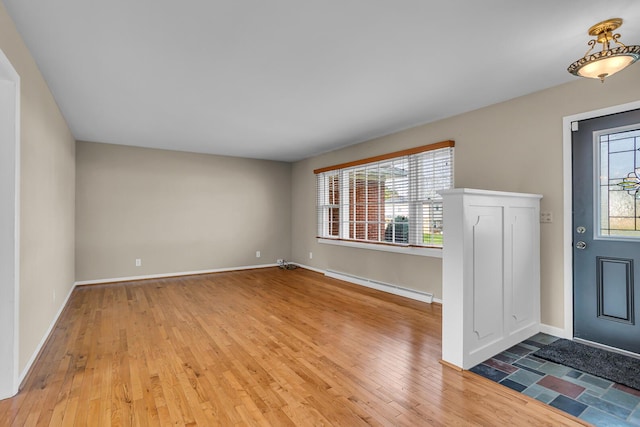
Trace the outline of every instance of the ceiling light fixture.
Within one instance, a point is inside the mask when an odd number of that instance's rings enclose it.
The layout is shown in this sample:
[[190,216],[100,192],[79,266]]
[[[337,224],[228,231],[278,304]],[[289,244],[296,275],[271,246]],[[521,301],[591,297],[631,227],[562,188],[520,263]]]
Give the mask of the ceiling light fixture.
[[[626,46],[619,41],[620,34],[613,34],[613,32],[622,25],[623,20],[619,18],[613,18],[594,25],[588,30],[588,34],[596,38],[589,41],[588,44],[590,48],[583,57],[574,62],[568,67],[568,71],[572,74],[579,76],[590,78],[599,78],[603,83],[605,78],[618,72],[637,61],[640,57],[640,46],[636,45]],[[598,52],[590,54],[598,42],[602,45],[602,50]],[[612,41],[619,46],[611,48],[610,43]]]

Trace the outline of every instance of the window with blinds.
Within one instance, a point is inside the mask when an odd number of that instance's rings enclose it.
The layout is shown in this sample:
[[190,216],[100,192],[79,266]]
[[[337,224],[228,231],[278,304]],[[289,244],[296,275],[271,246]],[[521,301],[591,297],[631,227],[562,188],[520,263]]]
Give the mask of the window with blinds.
[[337,239],[396,245],[430,247],[442,247],[442,200],[437,191],[453,188],[453,167],[454,141],[446,141],[376,157],[315,170],[317,182],[317,200],[318,238]]

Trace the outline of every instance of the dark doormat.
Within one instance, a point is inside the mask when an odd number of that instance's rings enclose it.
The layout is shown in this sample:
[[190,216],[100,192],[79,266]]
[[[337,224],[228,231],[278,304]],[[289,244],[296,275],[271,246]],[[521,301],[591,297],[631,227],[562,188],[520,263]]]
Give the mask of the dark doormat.
[[640,390],[640,359],[627,356],[564,339],[558,340],[542,348],[533,354],[537,357],[580,370],[599,377]]

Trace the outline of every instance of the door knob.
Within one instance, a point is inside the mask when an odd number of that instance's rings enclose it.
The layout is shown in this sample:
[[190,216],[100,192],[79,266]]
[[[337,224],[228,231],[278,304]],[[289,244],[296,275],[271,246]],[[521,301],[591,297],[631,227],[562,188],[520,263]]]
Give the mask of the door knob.
[[587,246],[587,244],[583,241],[578,241],[575,246],[576,246],[576,248],[580,250],[584,250]]

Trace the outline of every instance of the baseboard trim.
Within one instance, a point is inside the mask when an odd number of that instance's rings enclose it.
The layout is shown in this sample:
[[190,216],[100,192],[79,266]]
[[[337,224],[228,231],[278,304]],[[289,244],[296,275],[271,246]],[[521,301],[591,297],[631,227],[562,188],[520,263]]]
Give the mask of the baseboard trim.
[[71,296],[76,286],[75,283],[71,288],[56,314],[47,331],[46,331],[36,349],[28,361],[24,369],[18,378],[19,390],[23,388],[23,383],[30,373],[30,372],[50,337],[62,313],[66,307]]
[[235,271],[275,267],[279,265],[275,263],[273,264],[264,264],[258,265],[237,267],[213,269],[193,271],[179,272],[157,274],[134,276],[112,278],[81,281],[76,281],[74,285],[80,286],[100,284],[122,282],[132,281],[153,279],[185,276],[215,273]]
[[572,337],[568,335],[566,331],[564,329],[544,324],[540,324],[540,331],[547,334],[555,336],[560,338],[571,339],[572,339]]
[[292,262],[292,264],[294,264],[301,268],[309,270],[325,275],[326,271],[324,270],[313,267],[299,263]]
[[339,272],[331,270],[326,270],[324,274],[329,277],[345,281],[378,290],[411,299],[431,304],[434,301],[433,294],[419,291],[391,284],[371,279],[361,277],[342,272]]
[[[301,268],[309,270],[331,277],[346,281],[355,284],[380,290],[389,293],[424,302],[442,304],[442,300],[434,297],[429,293],[425,293],[407,288],[400,287],[372,280],[330,270],[325,270],[313,267],[301,263],[291,262]],[[337,274],[341,276],[332,276],[332,274]],[[374,283],[378,286],[372,286],[371,283]]]

